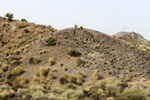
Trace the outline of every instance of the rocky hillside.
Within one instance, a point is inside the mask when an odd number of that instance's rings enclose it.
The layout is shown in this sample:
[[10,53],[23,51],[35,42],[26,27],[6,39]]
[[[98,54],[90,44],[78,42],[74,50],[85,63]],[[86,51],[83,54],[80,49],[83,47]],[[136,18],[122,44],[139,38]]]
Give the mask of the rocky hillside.
[[[69,28],[61,30],[57,30],[51,27],[52,26],[39,25],[32,23],[21,21],[13,20],[15,21],[7,21],[3,18],[0,18],[0,80],[0,99],[8,100],[13,99],[22,100],[20,99],[31,100],[97,100],[145,100],[149,100],[149,93],[147,89],[150,87],[149,83],[150,65],[150,58],[149,49],[144,50],[137,47],[128,42],[124,41],[120,38],[127,34],[112,36],[94,30],[88,29],[82,27],[78,28]],[[143,38],[132,35],[132,40],[138,40]],[[134,89],[135,94],[133,96],[128,94]],[[134,88],[139,86],[141,88]],[[127,35],[127,40],[129,39]],[[141,83],[143,86],[142,88]]]
[[120,33],[116,33],[116,34],[112,36],[118,37],[120,39],[124,40],[133,44],[138,45],[150,46],[150,41],[146,40],[144,37],[137,33],[133,32],[118,32]]

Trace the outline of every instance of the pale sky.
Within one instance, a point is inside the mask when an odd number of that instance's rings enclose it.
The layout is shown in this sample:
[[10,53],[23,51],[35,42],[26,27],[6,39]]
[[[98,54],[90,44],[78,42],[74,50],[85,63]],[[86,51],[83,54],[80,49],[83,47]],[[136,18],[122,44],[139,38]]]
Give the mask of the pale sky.
[[97,30],[104,33],[112,35],[123,30],[123,27],[125,27],[125,31],[134,31],[143,35],[146,39],[150,40],[150,0],[23,0],[0,0],[0,16],[4,16],[5,14],[9,12],[14,14],[14,18],[19,20],[23,18],[27,19],[30,22],[34,22],[38,24],[43,24],[50,25],[57,29],[61,29],[70,27],[74,27],[75,22],[78,26],[83,26],[83,27]]

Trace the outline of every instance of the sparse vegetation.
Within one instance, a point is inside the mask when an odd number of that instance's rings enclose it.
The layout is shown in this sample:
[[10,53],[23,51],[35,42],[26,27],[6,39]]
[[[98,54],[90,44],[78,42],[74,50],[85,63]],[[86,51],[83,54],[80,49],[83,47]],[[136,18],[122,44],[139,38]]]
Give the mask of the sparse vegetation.
[[[50,26],[42,25],[38,25],[34,23],[29,23],[24,19],[20,20],[15,20],[12,22],[5,20],[5,18],[0,17],[0,83],[0,100],[150,100],[150,90],[149,71],[150,48],[147,44],[150,43],[144,40],[134,43],[128,43],[127,39],[134,39],[130,37],[124,40],[118,39],[106,34],[81,27],[76,26],[73,28],[69,28],[62,30],[58,31]],[[146,43],[145,47],[140,44]],[[139,38],[135,37],[135,41]],[[135,35],[134,31],[132,34]]]

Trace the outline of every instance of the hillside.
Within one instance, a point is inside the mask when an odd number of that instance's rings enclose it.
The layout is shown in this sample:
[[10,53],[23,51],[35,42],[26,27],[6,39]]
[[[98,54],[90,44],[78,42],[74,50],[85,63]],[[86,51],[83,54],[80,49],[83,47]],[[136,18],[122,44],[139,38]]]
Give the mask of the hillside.
[[138,45],[150,46],[150,41],[146,40],[144,37],[137,33],[133,32],[120,32],[118,33],[114,34],[116,35],[112,35],[120,39],[124,40],[133,44]]
[[[150,58],[149,49],[145,50],[138,48],[129,42],[136,42],[137,39],[140,44],[144,43],[139,41],[145,38],[137,36],[133,33],[132,37],[128,36],[128,32],[122,35],[111,36],[101,32],[90,29],[82,28],[69,28],[61,30],[56,29],[51,27],[52,26],[39,25],[32,23],[20,21],[16,20],[8,22],[4,18],[0,17],[0,42],[1,46],[0,51],[0,86],[0,98],[4,99],[31,100],[101,100],[145,100],[149,100],[149,93],[147,89],[150,87],[149,83],[150,65]],[[133,95],[128,94],[133,90],[138,93]],[[127,36],[125,39],[123,38],[126,34]],[[148,45],[146,41],[144,44]],[[9,91],[5,90],[9,88]],[[141,93],[145,93],[144,95]],[[134,87],[141,87],[137,88]],[[118,99],[123,98],[125,99]]]

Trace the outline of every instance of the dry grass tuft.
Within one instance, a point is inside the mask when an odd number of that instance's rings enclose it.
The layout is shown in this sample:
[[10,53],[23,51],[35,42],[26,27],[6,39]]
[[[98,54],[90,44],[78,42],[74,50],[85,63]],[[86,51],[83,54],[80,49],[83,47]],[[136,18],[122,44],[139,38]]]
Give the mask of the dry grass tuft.
[[98,80],[100,77],[98,71],[99,70],[95,70],[95,72],[93,74],[93,78],[94,80]]
[[11,75],[18,75],[22,73],[23,73],[23,68],[21,67],[16,67],[11,71]]
[[46,77],[48,75],[49,69],[50,68],[46,68],[42,67],[40,69],[40,76],[42,76]]
[[54,79],[54,76],[52,72],[49,72],[48,75],[48,79],[50,80]]
[[53,58],[49,58],[48,60],[48,64],[51,65],[51,66],[55,64],[55,60]]
[[76,66],[80,66],[84,64],[85,62],[80,58],[76,58],[74,62]]
[[78,83],[82,83],[85,76],[82,72],[78,72],[77,75],[77,81]]
[[77,77],[73,75],[71,75],[70,77],[69,75],[68,81],[72,83],[77,83]]
[[32,57],[30,58],[29,59],[29,63],[32,64],[37,64],[41,62],[42,61],[37,58],[33,57]]

